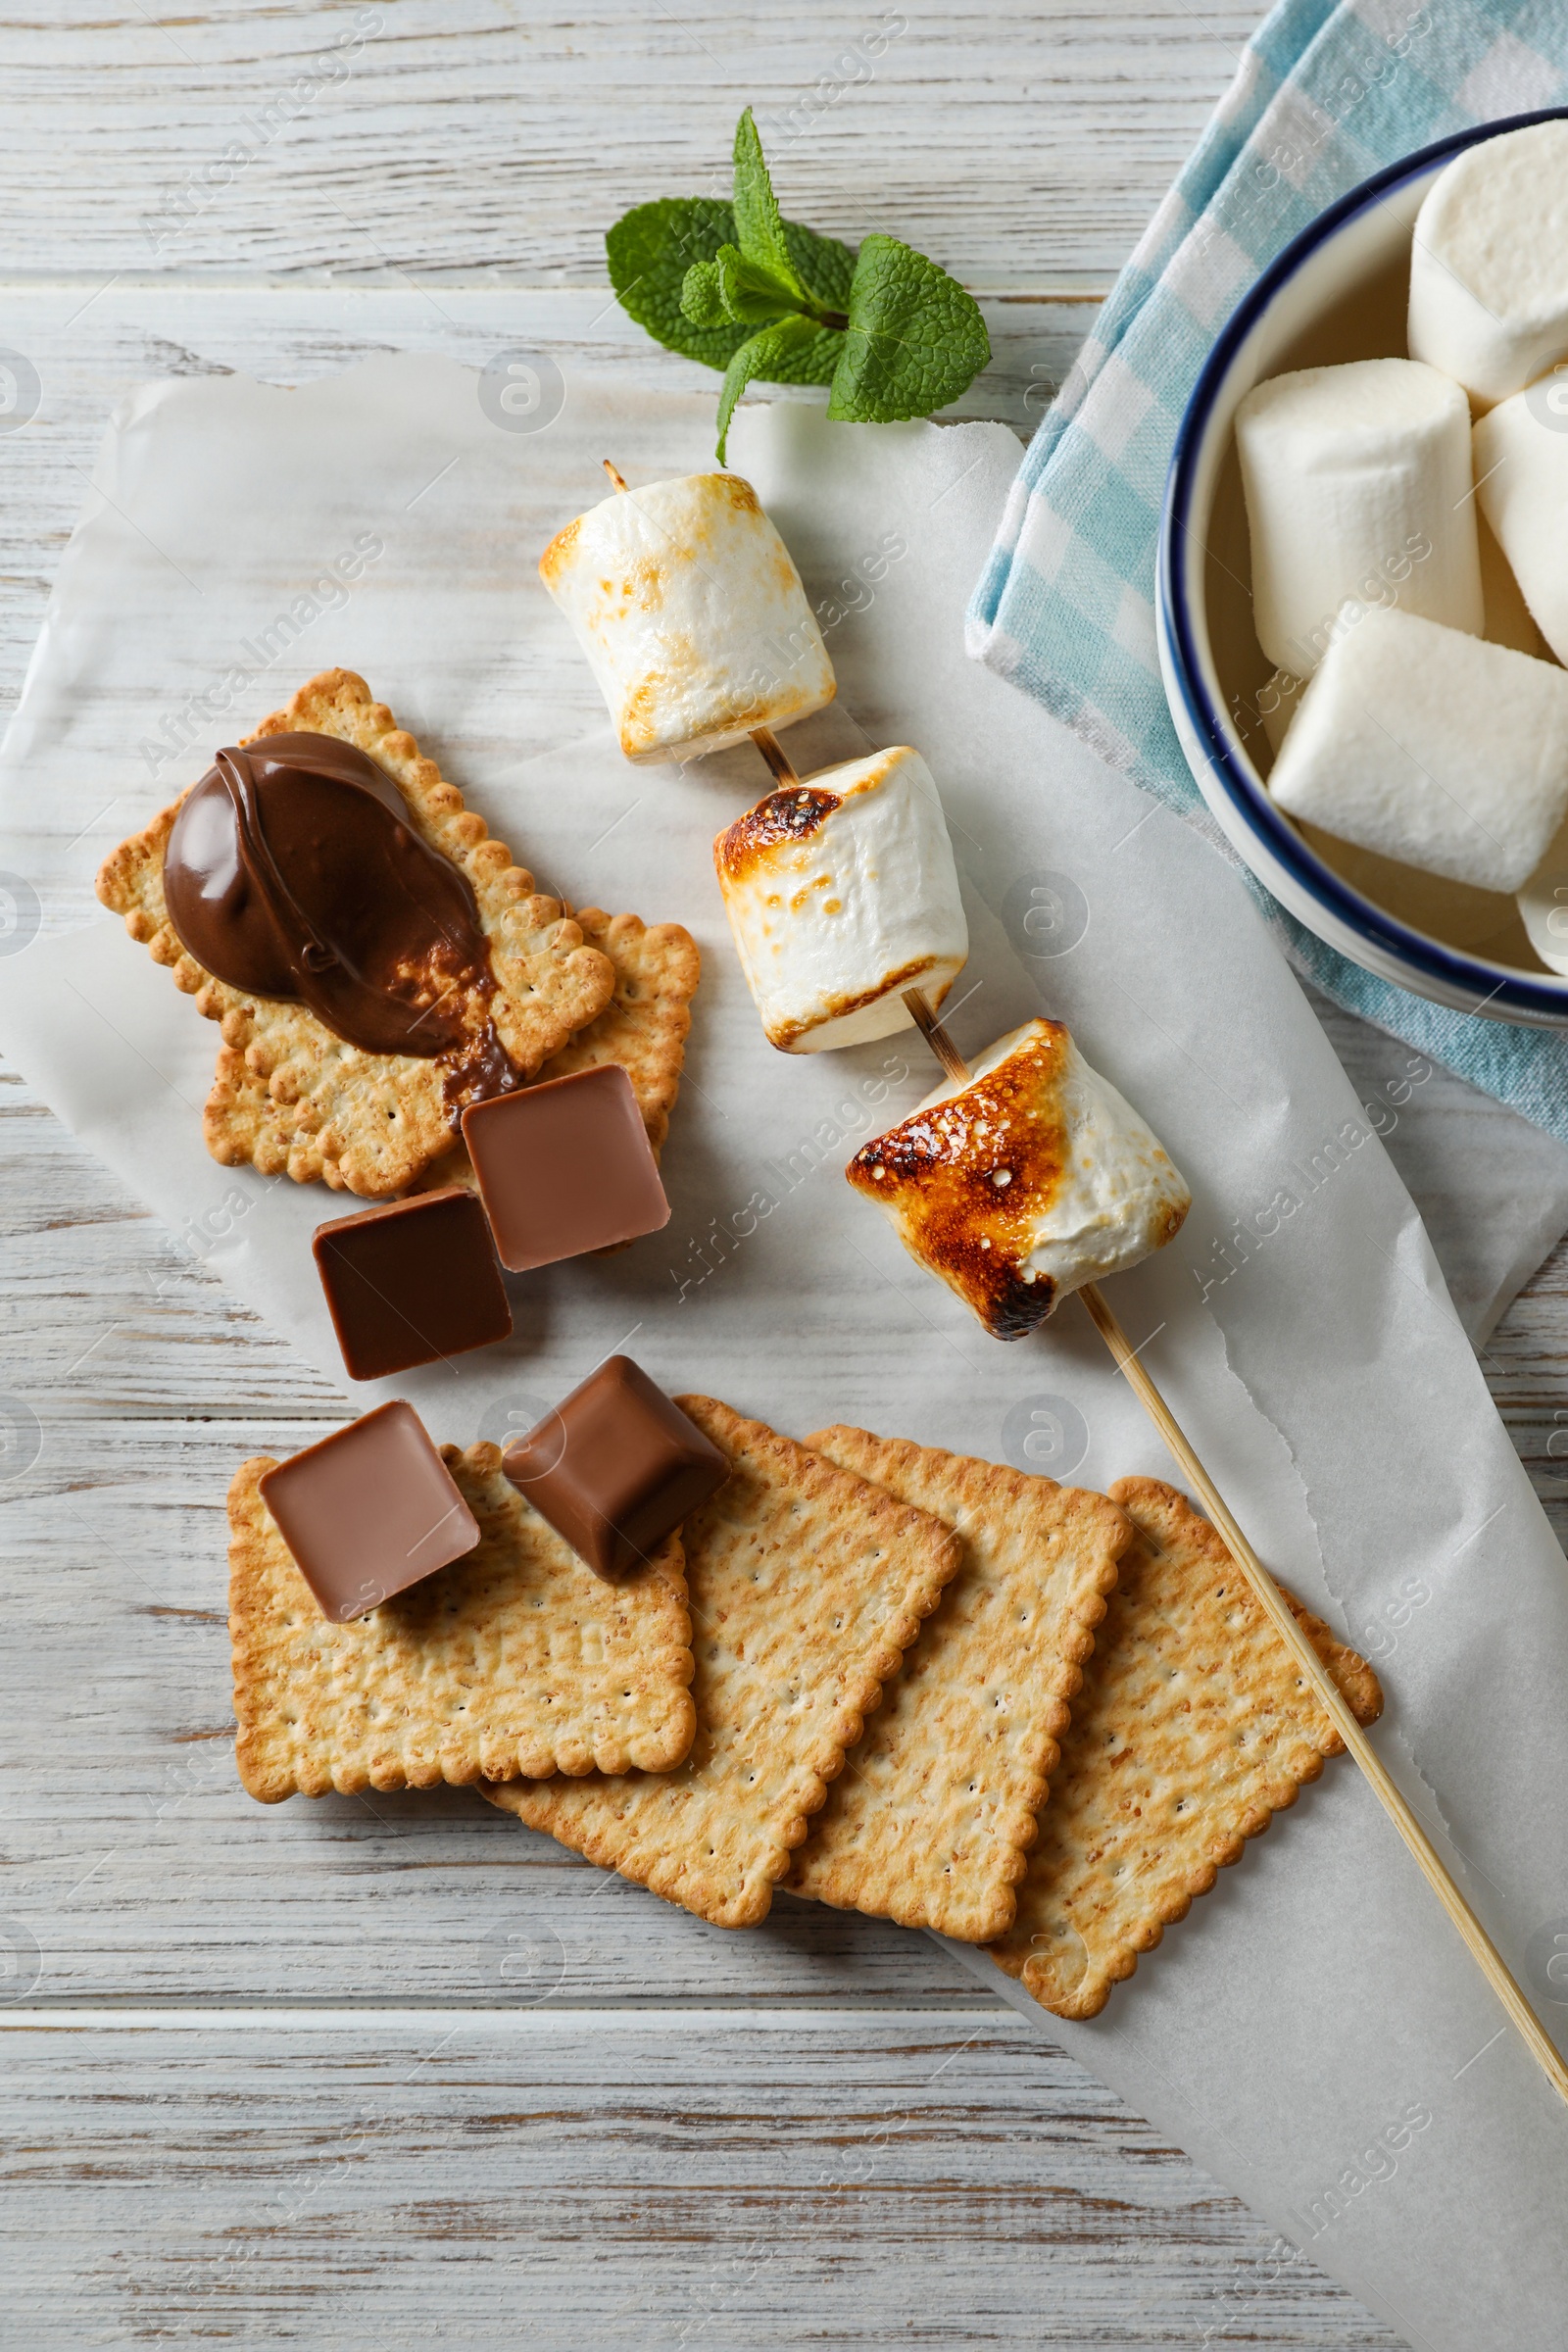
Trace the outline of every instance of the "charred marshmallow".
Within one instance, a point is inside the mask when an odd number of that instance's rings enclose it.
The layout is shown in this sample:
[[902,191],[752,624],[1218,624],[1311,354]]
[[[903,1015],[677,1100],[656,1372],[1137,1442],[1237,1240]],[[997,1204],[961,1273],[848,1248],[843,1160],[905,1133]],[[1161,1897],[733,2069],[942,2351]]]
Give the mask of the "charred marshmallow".
[[540,561],[540,577],[572,627],[604,693],[625,757],[637,762],[682,761],[733,745],[759,727],[781,728],[827,705],[837,691],[834,672],[793,561],[749,483],[734,474],[710,472],[658,483],[608,498],[557,534]]
[[1085,1062],[1062,1024],[1038,1018],[1001,1039],[978,1062],[968,1082],[943,1084],[900,1126],[864,1146],[845,1170],[850,1183],[884,1209],[912,1256],[958,1295],[996,1338],[1023,1338],[1049,1315],[1058,1298],[1085,1284],[1126,1269],[1174,1238],[1192,1202],[1188,1187],[1152,1132],[1117,1091]]
[[965,961],[969,943],[954,858],[935,783],[922,758],[909,748],[894,748],[831,768],[767,796],[714,841],[715,866],[741,961],[771,1044],[783,1051],[805,1053],[864,1043],[911,1025],[902,991],[919,988],[935,1007]]

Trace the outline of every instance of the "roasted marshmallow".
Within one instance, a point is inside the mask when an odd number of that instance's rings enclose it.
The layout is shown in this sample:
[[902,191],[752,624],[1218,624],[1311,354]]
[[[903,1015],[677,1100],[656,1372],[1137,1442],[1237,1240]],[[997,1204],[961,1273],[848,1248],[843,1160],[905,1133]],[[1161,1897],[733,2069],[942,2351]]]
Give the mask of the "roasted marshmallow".
[[826,706],[836,693],[834,672],[793,561],[749,483],[734,474],[709,472],[613,495],[573,521],[551,542],[539,564],[541,578],[569,622],[599,681],[627,758],[638,762],[686,760],[737,744],[756,728],[781,728]]
[[1334,638],[1344,605],[1392,606],[1480,635],[1485,619],[1470,465],[1469,409],[1460,388],[1433,369],[1396,359],[1377,359],[1285,374],[1256,386],[1237,410],[1236,429],[1250,536],[1254,626],[1265,656],[1282,670],[1303,679],[1312,674]]
[[1515,893],[1538,865],[1568,809],[1568,670],[1400,612],[1366,611],[1339,637],[1308,685],[1267,783],[1279,808],[1359,847],[1483,890]]
[[981,1058],[967,1082],[943,1084],[900,1126],[864,1146],[845,1170],[850,1183],[884,1209],[912,1256],[956,1292],[997,1339],[1022,1338],[1048,1316],[1058,1298],[1085,1284],[1126,1269],[1173,1239],[1191,1206],[1188,1187],[1151,1131],[1118,1092],[1085,1062],[1061,1023],[1038,1018],[1003,1038]]
[[770,1042],[783,1051],[803,1053],[866,1043],[911,1024],[902,992],[918,988],[937,1006],[966,959],[968,939],[954,858],[935,783],[921,756],[901,746],[828,769],[768,795],[714,841],[714,863],[742,964]]
[[1559,662],[1568,661],[1568,372],[1565,368],[1500,404],[1480,419],[1474,430],[1474,460],[1479,498],[1488,523],[1500,546],[1538,628]]
[[1568,122],[1554,120],[1470,146],[1443,171],[1422,203],[1414,227],[1408,319],[1408,352],[1463,384],[1478,411],[1499,404],[1568,356]]

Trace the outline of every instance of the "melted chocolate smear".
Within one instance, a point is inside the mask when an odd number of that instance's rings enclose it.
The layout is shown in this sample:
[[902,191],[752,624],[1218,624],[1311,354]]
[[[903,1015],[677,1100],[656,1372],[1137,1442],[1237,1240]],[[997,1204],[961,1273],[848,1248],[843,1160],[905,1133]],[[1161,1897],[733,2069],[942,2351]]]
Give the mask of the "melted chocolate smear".
[[466,1103],[515,1089],[525,1081],[495,1029],[492,1007],[497,984],[472,889],[456,864],[419,839],[395,782],[366,753],[333,737],[297,731],[265,737],[249,747],[224,749],[181,806],[165,854],[164,884],[169,916],[183,947],[209,972],[248,995],[305,1004],[334,1034],[367,1052],[435,1059],[443,1063],[443,1099],[454,1125]]

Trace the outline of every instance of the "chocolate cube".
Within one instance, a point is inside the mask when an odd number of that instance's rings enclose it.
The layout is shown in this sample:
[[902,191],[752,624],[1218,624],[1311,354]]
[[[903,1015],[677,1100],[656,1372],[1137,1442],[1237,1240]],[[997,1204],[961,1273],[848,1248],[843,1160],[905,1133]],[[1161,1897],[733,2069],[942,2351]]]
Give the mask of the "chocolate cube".
[[358,1618],[470,1550],[479,1542],[479,1528],[413,1406],[394,1399],[263,1474],[260,1492],[322,1614],[338,1623]]
[[470,1191],[458,1186],[376,1206],[318,1227],[312,1249],[348,1374],[355,1382],[383,1377],[504,1340],[513,1333],[512,1313],[481,1201]]
[[507,1450],[503,1465],[507,1477],[597,1574],[612,1580],[648,1560],[667,1536],[728,1476],[728,1459],[630,1358],[617,1354],[606,1360],[544,1420]]
[[468,1105],[461,1123],[501,1260],[508,1269],[519,1271],[610,1247],[655,1230],[667,1222],[670,1210],[628,1075],[620,1064],[608,1063]]

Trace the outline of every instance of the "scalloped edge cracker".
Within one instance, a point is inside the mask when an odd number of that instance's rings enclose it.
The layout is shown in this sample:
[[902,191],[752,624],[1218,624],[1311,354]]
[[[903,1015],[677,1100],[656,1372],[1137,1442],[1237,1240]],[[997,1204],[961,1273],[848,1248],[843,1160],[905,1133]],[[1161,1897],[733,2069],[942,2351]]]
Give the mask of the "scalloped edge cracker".
[[481,1530],[481,1543],[465,1556],[350,1624],[334,1624],[320,1613],[258,1491],[269,1457],[245,1461],[230,1488],[230,1621],[239,1774],[248,1793],[266,1803],[301,1794],[458,1785],[528,1775],[671,1767],[686,1755],[696,1729],[690,1626],[681,1544],[673,1535],[649,1565],[613,1585],[594,1575],[504,1478],[498,1446],[440,1448]]
[[[250,997],[208,974],[182,948],[168,917],[163,891],[163,858],[179,801],[107,858],[97,877],[98,896],[220,1028],[222,1040],[203,1136],[214,1159],[380,1199],[406,1190],[453,1142],[438,1061],[367,1053],[337,1037],[302,1004]],[[376,760],[399,788],[418,835],[463,869],[474,892],[498,986],[489,1009],[512,1059],[530,1076],[609,1005],[616,983],[613,966],[555,899],[544,896],[485,825],[357,674],[337,668],[315,676],[244,742],[296,729],[354,743]]]
[[728,1482],[687,1521],[683,1532],[694,1632],[697,1736],[687,1761],[675,1772],[484,1790],[490,1801],[607,1867],[721,1927],[748,1927],[763,1919],[796,1847],[907,1647],[960,1562],[960,1542],[947,1525],[712,1398],[685,1396],[675,1401],[731,1459]]
[[[1054,2015],[1080,2020],[1100,2013],[1112,1989],[1246,1847],[1344,1745],[1284,1649],[1218,1534],[1177,1490],[1152,1479],[1129,1477],[1109,1490],[1136,1529],[1077,1696],[1011,1930],[989,1948],[993,1959]],[[1382,1690],[1370,1666],[1286,1591],[1286,1597],[1360,1723],[1374,1722],[1382,1709]]]
[[[633,914],[611,915],[599,908],[580,908],[573,914],[588,943],[607,955],[614,970],[614,994],[607,1009],[573,1036],[537,1073],[542,1081],[612,1063],[625,1067],[657,1160],[664,1144],[683,1070],[686,1038],[691,1026],[690,1003],[701,978],[700,949],[684,927],[674,923],[648,926]],[[460,1183],[473,1189],[476,1183],[467,1150],[460,1141],[424,1173],[420,1190]],[[631,1244],[617,1244],[600,1254],[614,1254]]]
[[813,1820],[785,1884],[789,1891],[975,1942],[989,1942],[1009,1929],[1070,1709],[1133,1529],[1121,1511],[1102,1495],[976,1459],[835,1425],[807,1441],[830,1459],[954,1525],[963,1540],[963,1562]]

